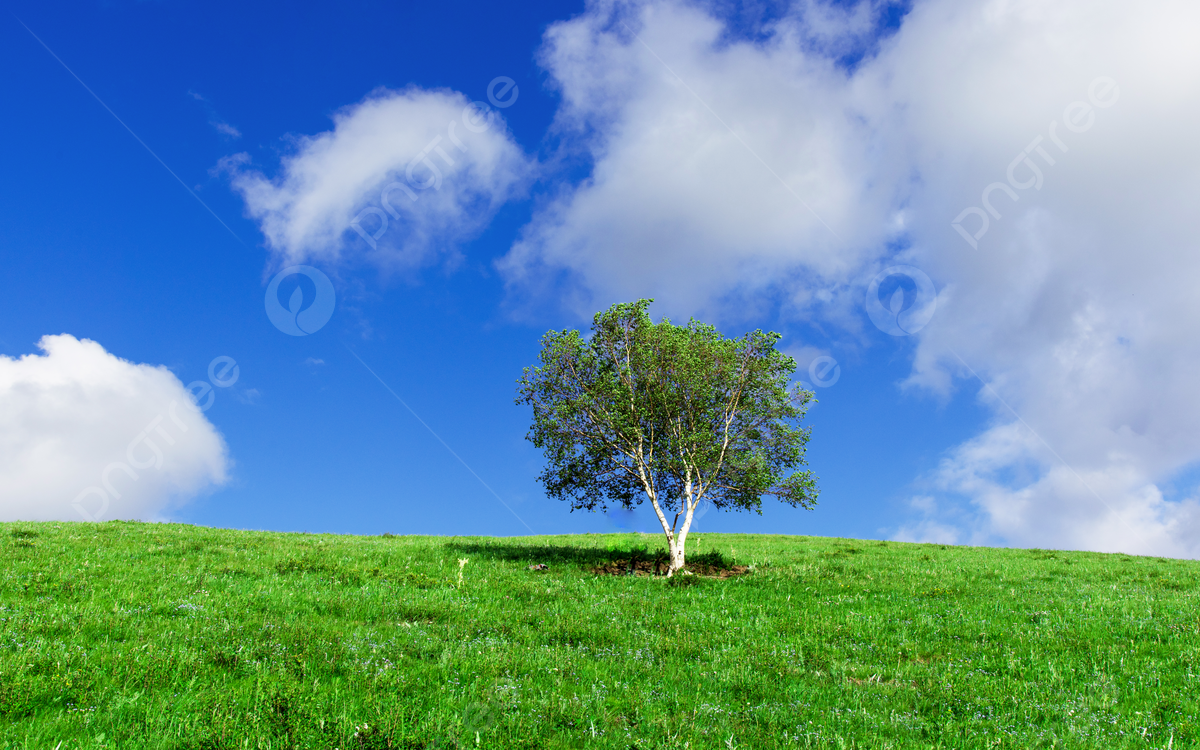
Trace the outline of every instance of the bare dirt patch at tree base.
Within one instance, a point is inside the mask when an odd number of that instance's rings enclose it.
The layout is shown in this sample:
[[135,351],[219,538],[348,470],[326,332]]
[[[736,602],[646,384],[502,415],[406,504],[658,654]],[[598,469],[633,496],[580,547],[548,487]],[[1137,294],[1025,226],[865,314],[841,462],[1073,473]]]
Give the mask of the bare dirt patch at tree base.
[[[642,575],[665,576],[669,569],[669,560],[665,557],[661,559],[617,559],[592,569],[593,573],[600,575]],[[721,566],[700,563],[687,565],[675,575],[683,575],[685,571],[697,576],[722,579],[749,573],[749,567],[743,565]]]

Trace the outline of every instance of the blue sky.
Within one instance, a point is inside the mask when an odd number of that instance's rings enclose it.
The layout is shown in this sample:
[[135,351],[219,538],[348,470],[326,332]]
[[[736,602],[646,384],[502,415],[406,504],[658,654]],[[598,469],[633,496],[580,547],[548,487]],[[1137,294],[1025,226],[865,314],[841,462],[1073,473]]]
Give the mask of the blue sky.
[[[1154,113],[1185,113],[1195,77],[1180,73],[1174,87],[1141,85],[1155,76],[1106,42],[1116,30],[1084,22],[1084,5],[1051,22],[1018,9],[997,21],[981,2],[961,6],[975,21],[965,32],[943,2],[887,7],[779,4],[766,13],[716,4],[340,4],[337,8],[169,2],[62,5],[18,3],[0,29],[6,77],[0,244],[6,266],[0,303],[0,355],[37,355],[41,337],[66,333],[131,363],[166,367],[184,385],[208,379],[214,357],[236,360],[237,383],[214,391],[196,464],[123,511],[116,497],[110,513],[226,527],[354,533],[510,534],[657,529],[649,512],[630,518],[574,512],[546,498],[536,480],[542,457],[524,438],[531,415],[513,404],[515,382],[547,329],[587,327],[590,312],[643,295],[657,299],[651,313],[711,320],[732,336],[757,327],[780,331],[803,368],[820,355],[836,359],[839,374],[811,411],[810,466],[820,478],[820,505],[810,513],[767,502],[762,516],[706,513],[697,529],[1001,544],[1196,553],[1195,469],[1200,445],[1155,451],[1179,432],[1163,415],[1193,406],[1126,399],[1122,412],[1094,417],[1071,393],[1172,392],[1188,357],[1163,354],[1194,338],[1188,294],[1163,292],[1168,310],[1140,304],[1178,264],[1178,255],[1146,255],[1132,302],[1113,302],[1137,236],[1194,248],[1179,208],[1152,208],[1146,225],[1103,223],[1122,181],[1151,177],[1166,195],[1196,190],[1160,150],[1106,163],[1112,143],[1134,143]],[[456,152],[444,186],[423,192],[372,248],[345,221],[370,207],[446,120],[503,76],[516,82],[516,99],[492,110],[491,127]],[[333,318],[310,336],[286,336],[265,315],[264,294],[274,273],[299,262],[322,270],[337,290]],[[142,428],[103,418],[72,428],[71,418],[43,413],[29,436],[12,427],[8,445],[69,442],[87,429],[95,452],[38,469],[84,487]],[[930,324],[897,337],[873,325],[864,301],[872,278],[897,264],[927,272],[939,294]],[[1045,180],[1015,203],[995,190],[989,255],[969,247],[950,222],[1008,167],[1035,135],[1059,158],[1039,163]],[[1020,30],[1060,22],[1085,52],[1021,51]],[[1056,150],[1047,127],[1074,99],[1087,103],[1095,124],[1069,134],[1072,150]],[[20,474],[47,517],[71,518],[72,488]],[[952,80],[925,51],[932,41],[962,58]],[[1146,370],[1103,364],[1134,350]],[[1064,353],[1103,340],[1103,347],[1064,364]],[[1121,82],[1115,101],[1097,77]],[[895,275],[876,297],[890,305]],[[956,44],[968,31],[988,43]]]

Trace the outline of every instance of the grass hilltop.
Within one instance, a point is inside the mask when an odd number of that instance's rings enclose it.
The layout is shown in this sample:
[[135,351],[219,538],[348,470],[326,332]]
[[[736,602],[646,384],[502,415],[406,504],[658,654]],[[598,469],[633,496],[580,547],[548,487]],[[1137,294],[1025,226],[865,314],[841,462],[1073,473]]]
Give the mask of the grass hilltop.
[[789,536],[698,534],[689,539],[689,560],[708,576],[659,577],[635,574],[652,568],[660,537],[632,534],[506,538],[366,537],[233,531],[177,525],[112,522],[0,524],[0,748],[447,748],[1184,748],[1200,746],[1200,562],[1117,555],[955,547]]

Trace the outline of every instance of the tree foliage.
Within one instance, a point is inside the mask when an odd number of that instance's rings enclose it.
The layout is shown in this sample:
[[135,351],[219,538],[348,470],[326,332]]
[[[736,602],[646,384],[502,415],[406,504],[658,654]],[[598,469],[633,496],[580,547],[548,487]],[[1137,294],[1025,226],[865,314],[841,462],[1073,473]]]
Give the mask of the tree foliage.
[[542,339],[539,366],[524,369],[516,403],[532,405],[533,421],[528,438],[544,452],[548,463],[540,478],[550,496],[570,502],[572,509],[606,510],[610,501],[628,509],[648,498],[664,529],[673,560],[672,573],[683,565],[684,543],[695,509],[702,499],[715,507],[761,512],[762,496],[774,496],[787,504],[811,509],[818,494],[814,475],[803,469],[810,428],[798,428],[814,395],[798,387],[787,389],[796,362],[775,348],[780,335],[757,330],[738,338],[725,338],[715,327],[692,320],[685,326],[652,322],[647,312],[651,299],[617,305],[595,315],[590,338],[574,330],[548,332]]

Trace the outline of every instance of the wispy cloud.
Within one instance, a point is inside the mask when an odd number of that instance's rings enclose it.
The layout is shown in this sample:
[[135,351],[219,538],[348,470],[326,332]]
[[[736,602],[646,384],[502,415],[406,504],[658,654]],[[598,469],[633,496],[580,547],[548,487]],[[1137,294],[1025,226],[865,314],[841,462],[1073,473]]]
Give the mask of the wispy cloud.
[[228,140],[234,140],[242,138],[241,132],[235,127],[222,119],[217,113],[215,109],[207,98],[197,92],[189,91],[188,94],[195,100],[202,104],[206,112],[209,124],[219,133]]

